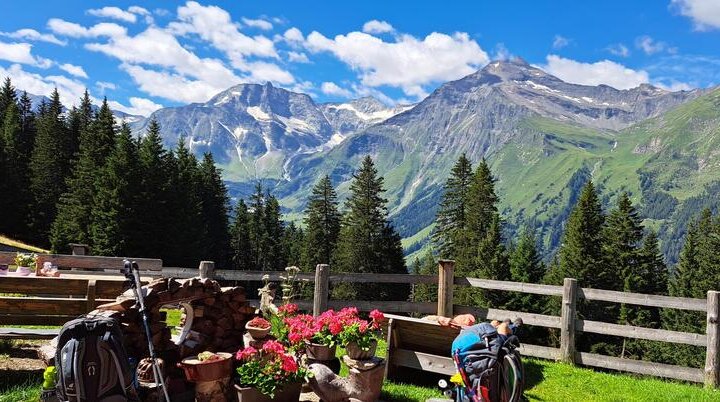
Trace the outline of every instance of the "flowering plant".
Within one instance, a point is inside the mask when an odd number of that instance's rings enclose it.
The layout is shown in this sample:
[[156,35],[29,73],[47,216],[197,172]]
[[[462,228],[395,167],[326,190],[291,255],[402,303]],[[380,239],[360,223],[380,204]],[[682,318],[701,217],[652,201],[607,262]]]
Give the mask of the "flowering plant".
[[383,313],[377,310],[370,311],[370,320],[363,320],[358,316],[358,312],[356,308],[344,308],[338,315],[342,325],[342,329],[338,336],[341,345],[345,347],[350,343],[354,342],[363,350],[368,351],[375,340],[379,339],[380,334],[380,327],[381,323],[384,319]]
[[15,265],[19,267],[24,267],[35,268],[36,263],[37,259],[37,255],[33,253],[20,253],[18,252],[14,259]]
[[240,385],[246,387],[252,387],[273,399],[275,392],[285,384],[304,381],[310,376],[308,370],[300,366],[295,356],[289,353],[285,347],[279,342],[271,340],[264,343],[260,350],[250,347],[239,350],[236,354],[236,358],[241,364],[236,370],[239,375]]
[[343,328],[343,323],[338,313],[331,309],[316,317],[310,315],[302,314],[283,318],[283,320],[288,330],[287,339],[291,344],[296,345],[305,341],[331,347],[335,346],[338,342],[338,336]]

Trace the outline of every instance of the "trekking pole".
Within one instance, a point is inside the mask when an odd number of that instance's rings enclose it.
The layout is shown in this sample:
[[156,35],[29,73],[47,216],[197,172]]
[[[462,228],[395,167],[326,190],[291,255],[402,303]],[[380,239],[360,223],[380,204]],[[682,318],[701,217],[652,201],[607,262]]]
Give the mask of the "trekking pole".
[[148,345],[148,349],[151,359],[156,386],[161,387],[166,402],[170,402],[170,400],[164,379],[157,360],[152,340],[152,334],[150,328],[149,315],[144,302],[138,264],[134,261],[124,260],[124,274],[129,279],[137,301],[140,305],[140,312],[142,316]]

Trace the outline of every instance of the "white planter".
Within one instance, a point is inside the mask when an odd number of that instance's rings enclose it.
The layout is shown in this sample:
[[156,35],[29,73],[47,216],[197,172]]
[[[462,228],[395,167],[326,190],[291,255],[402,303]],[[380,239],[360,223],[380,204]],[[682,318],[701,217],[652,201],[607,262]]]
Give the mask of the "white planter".
[[23,267],[19,266],[16,270],[16,274],[20,276],[28,276],[32,272],[30,268],[28,267]]

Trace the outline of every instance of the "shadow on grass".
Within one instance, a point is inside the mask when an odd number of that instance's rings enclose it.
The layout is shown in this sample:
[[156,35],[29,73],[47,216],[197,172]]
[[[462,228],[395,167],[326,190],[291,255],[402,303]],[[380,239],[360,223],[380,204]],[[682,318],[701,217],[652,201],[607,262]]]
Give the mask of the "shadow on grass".
[[0,382],[0,395],[13,390],[19,387],[25,386],[32,387],[36,387],[43,383],[43,370],[0,370],[0,378],[3,378]]
[[[540,383],[545,379],[544,372],[544,366],[534,361],[526,360],[523,361],[523,365],[525,376],[525,382],[524,391],[530,390]],[[528,399],[524,396],[523,400],[527,401]],[[533,398],[533,400],[540,400],[542,399]]]

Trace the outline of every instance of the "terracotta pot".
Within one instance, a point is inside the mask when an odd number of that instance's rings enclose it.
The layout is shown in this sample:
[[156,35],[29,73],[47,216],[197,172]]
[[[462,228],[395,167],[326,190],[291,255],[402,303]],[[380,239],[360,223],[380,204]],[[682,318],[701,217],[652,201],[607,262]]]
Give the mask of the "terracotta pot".
[[274,397],[273,399],[268,396],[263,394],[255,388],[249,387],[241,387],[235,384],[235,388],[237,392],[238,402],[297,402],[299,399],[301,391],[301,383],[289,383],[291,384],[286,384],[280,389],[276,390]]
[[356,342],[351,342],[346,345],[346,350],[348,357],[354,360],[366,360],[370,359],[375,356],[376,349],[377,345],[377,340],[373,340],[368,350],[362,350]]
[[263,339],[267,336],[271,328],[271,327],[266,328],[262,328],[250,326],[248,321],[248,323],[246,323],[245,328],[250,335],[254,340],[258,340]]
[[232,354],[221,352],[216,355],[220,355],[221,359],[209,361],[199,361],[196,356],[190,357],[182,360],[182,362],[178,363],[178,367],[182,368],[188,381],[195,382],[201,382],[218,380],[231,377],[232,368]]
[[19,266],[16,270],[16,274],[22,276],[26,276],[30,275],[31,271],[32,270],[28,267],[23,267]]
[[336,354],[336,346],[330,347],[329,346],[311,343],[307,343],[305,348],[308,359],[319,361],[326,361],[334,359]]

